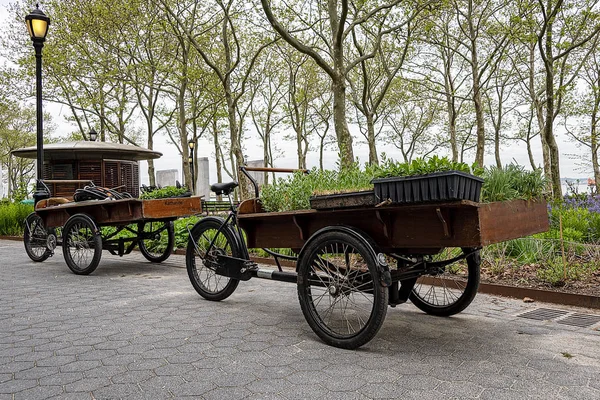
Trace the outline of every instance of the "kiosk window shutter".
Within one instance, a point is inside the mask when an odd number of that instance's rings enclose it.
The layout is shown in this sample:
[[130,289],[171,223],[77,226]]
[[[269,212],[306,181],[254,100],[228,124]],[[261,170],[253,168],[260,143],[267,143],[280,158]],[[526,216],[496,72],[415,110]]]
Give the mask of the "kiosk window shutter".
[[79,179],[84,180],[91,180],[97,186],[102,186],[102,181],[101,162],[80,162],[79,167]]
[[104,161],[104,181],[102,186],[109,188],[114,188],[120,185],[119,180],[120,182],[119,175],[119,162],[115,161]]

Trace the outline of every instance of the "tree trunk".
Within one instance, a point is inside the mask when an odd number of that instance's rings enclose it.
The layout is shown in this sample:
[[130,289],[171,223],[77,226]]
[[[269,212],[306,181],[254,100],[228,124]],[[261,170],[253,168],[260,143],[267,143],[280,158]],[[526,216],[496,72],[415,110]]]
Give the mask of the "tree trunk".
[[[217,180],[218,183],[222,183],[222,163],[220,155],[220,147],[218,131],[218,120],[215,112],[212,122],[213,132],[213,138],[215,153],[216,168]],[[222,200],[222,196],[220,194],[217,198],[218,202]]]
[[[485,141],[485,131],[483,111],[483,106],[481,94],[481,90],[479,78],[478,59],[476,43],[475,39],[471,39],[471,52],[472,82],[473,97],[476,120],[476,133],[477,137],[475,163],[480,167],[483,167],[484,163]],[[474,27],[472,25],[472,21],[470,20],[469,25],[471,32],[471,38],[475,37]]]
[[[502,124],[502,100],[498,105],[498,109],[497,116],[498,118],[496,126],[494,128],[494,151],[497,168],[502,168],[502,164],[500,156],[500,132]],[[500,98],[501,100],[501,95]]]
[[457,116],[454,93],[455,93],[454,86],[451,76],[452,70],[451,71],[450,61],[446,58],[444,58],[445,53],[442,49],[441,56],[444,61],[444,84],[448,117],[448,124],[450,139],[450,144],[453,162],[458,162],[459,156],[456,135],[456,122]]
[[541,142],[543,160],[544,172],[547,177],[551,177],[551,166],[548,145],[544,134],[545,128],[545,123],[543,110],[543,106],[537,98],[535,86],[535,73],[536,69],[535,62],[535,47],[533,44],[530,48],[529,59],[529,90],[532,101],[532,106],[535,111],[539,129]]
[[354,161],[352,138],[349,131],[346,119],[346,86],[342,75],[333,81],[333,93],[334,101],[333,108],[334,124],[339,150],[340,162],[342,168],[351,166]]
[[372,113],[366,113],[366,118],[368,134],[367,141],[368,139],[369,155],[369,164],[374,165],[379,165],[377,152],[375,140],[375,136],[374,117]]
[[[553,26],[552,21],[549,21],[545,38],[545,44],[546,58],[545,62],[546,82],[546,121],[544,133],[543,135],[548,146],[551,170],[549,176],[551,177],[553,197],[557,199],[562,198],[562,189],[560,179],[559,150],[553,132],[554,108],[554,63],[552,50],[553,42],[552,34]],[[548,0],[548,6],[551,6],[551,0]],[[548,177],[548,171],[546,173]]]
[[232,165],[232,172],[238,179],[240,191],[240,201],[251,197],[248,185],[248,181],[244,174],[239,171],[239,167],[244,165],[244,158],[240,142],[238,122],[236,116],[236,109],[230,89],[228,81],[226,87],[226,94],[225,94],[227,106],[231,145]]
[[599,98],[596,102],[592,116],[591,123],[590,138],[591,136],[591,152],[592,164],[594,176],[596,193],[600,193],[600,169],[598,157],[598,153],[599,147],[597,129],[598,103]]
[[184,77],[181,82],[178,95],[177,101],[179,113],[178,114],[178,128],[180,137],[182,160],[183,169],[182,174],[185,185],[189,188],[191,188],[191,176],[190,165],[188,160],[189,156],[188,150],[187,131],[187,124],[185,108],[185,96],[187,85],[187,78]]
[[[148,159],[147,161],[148,165],[148,169],[149,183],[150,186],[156,186],[155,173],[154,160],[152,159]],[[151,132],[153,132],[153,127],[152,122],[151,120],[147,122],[148,134],[148,140],[147,145],[149,150],[153,150],[153,136]]]

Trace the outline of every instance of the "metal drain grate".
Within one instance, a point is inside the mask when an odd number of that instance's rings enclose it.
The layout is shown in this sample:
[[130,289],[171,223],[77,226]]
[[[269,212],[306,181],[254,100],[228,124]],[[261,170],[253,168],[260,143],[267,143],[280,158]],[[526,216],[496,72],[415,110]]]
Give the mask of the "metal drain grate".
[[543,308],[539,308],[531,311],[526,312],[520,315],[518,315],[519,317],[531,319],[543,321],[551,320],[565,315],[569,313],[567,311],[550,309]]
[[596,323],[600,322],[600,316],[596,315],[582,314],[573,314],[557,321],[557,323],[567,325],[585,328],[586,327],[590,327]]

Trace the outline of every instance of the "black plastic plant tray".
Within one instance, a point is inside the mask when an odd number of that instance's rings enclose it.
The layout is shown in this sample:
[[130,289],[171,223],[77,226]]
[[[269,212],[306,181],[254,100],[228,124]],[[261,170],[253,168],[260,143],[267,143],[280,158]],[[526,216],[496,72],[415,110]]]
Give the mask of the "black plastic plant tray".
[[461,200],[469,200],[475,202],[479,202],[481,189],[484,180],[478,177],[458,171],[447,171],[423,175],[374,179],[372,182],[374,185],[374,192],[378,201],[384,201],[389,199],[394,203],[410,203],[436,201]]

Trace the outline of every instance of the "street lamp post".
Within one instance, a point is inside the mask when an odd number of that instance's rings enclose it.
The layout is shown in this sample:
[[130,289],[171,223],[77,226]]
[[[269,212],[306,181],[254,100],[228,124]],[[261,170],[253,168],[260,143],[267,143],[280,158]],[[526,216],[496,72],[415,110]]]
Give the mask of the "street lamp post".
[[37,4],[35,9],[25,18],[26,25],[35,49],[36,65],[36,88],[37,138],[37,171],[36,190],[33,196],[35,204],[42,199],[50,197],[50,193],[43,182],[43,164],[44,160],[43,153],[43,121],[42,98],[42,50],[50,22],[50,18],[45,15],[39,8],[39,4]]
[[195,194],[195,178],[194,157],[194,153],[195,143],[192,139],[188,144],[190,149],[190,156],[188,160],[190,165],[191,175],[192,182],[191,185],[192,194]]

